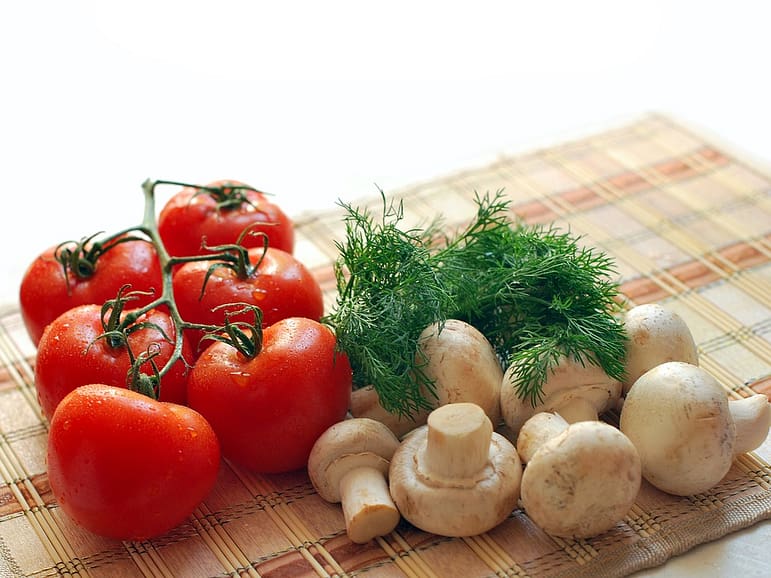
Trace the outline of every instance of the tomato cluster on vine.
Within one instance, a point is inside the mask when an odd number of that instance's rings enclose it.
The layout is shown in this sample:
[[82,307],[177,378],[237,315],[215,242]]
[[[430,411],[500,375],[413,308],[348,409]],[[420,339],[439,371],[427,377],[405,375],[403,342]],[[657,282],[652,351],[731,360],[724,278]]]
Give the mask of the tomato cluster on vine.
[[[305,467],[313,443],[323,431],[346,415],[353,375],[346,355],[339,350],[333,331],[323,323],[323,294],[313,274],[294,255],[294,225],[279,206],[263,192],[237,181],[217,181],[203,186],[167,181],[144,182],[145,214],[140,225],[109,235],[94,235],[46,249],[31,263],[21,281],[19,296],[23,321],[38,350],[35,365],[35,382],[42,415],[50,422],[47,457],[50,486],[61,508],[85,529],[116,539],[145,539],[162,534],[184,521],[214,487],[222,458],[261,474],[282,473]],[[160,185],[181,186],[156,216],[155,188]]]

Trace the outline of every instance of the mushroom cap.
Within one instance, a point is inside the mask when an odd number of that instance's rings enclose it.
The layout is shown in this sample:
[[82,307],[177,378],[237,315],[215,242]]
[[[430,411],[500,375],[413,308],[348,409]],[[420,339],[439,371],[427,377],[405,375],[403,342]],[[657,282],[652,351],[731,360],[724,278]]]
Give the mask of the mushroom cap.
[[624,326],[628,339],[626,349],[624,392],[628,391],[636,380],[643,374],[657,365],[670,361],[681,361],[698,366],[698,352],[691,332],[684,320],[676,313],[655,302],[636,306],[627,311],[624,318]]
[[488,531],[503,521],[517,506],[522,470],[521,463],[513,445],[500,434],[492,432],[487,464],[476,477],[456,480],[438,479],[420,472],[420,454],[426,447],[429,426],[425,425],[415,430],[404,439],[392,459],[389,474],[389,482],[391,494],[403,517],[419,529],[439,535],[455,537],[476,535]]
[[522,504],[526,513],[538,526],[551,535],[567,538],[586,538],[598,535],[612,528],[628,513],[638,494],[641,483],[641,464],[639,455],[631,441],[612,425],[597,421],[585,421],[573,424],[555,437],[544,443],[527,464],[522,479]]
[[503,372],[500,362],[493,348],[485,336],[470,324],[456,319],[447,319],[443,325],[433,324],[424,329],[418,339],[419,355],[417,362],[421,365],[422,371],[435,383],[437,398],[434,404],[438,406],[461,402],[471,402],[481,407],[496,427],[500,421],[500,391]]
[[726,392],[713,376],[703,369],[684,362],[667,362],[651,369],[636,381],[626,396],[620,419],[620,428],[637,447],[642,461],[643,475],[651,484],[668,493],[685,496],[709,490],[723,478],[731,467],[736,434],[736,428],[730,413]]
[[516,448],[522,462],[527,464],[536,453],[546,442],[560,434],[568,428],[569,423],[558,414],[547,412],[539,412],[530,417],[521,427],[516,440]]
[[614,407],[621,396],[621,382],[612,378],[599,366],[588,361],[584,363],[572,356],[562,356],[559,361],[548,374],[546,382],[543,384],[541,402],[534,406],[528,400],[518,396],[514,374],[516,367],[511,365],[504,374],[500,394],[500,402],[503,419],[507,426],[515,435],[527,419],[536,413],[545,411],[559,413],[561,408],[576,400],[588,402],[598,415]]
[[389,462],[399,445],[399,441],[391,430],[381,422],[367,418],[354,418],[341,421],[328,428],[316,441],[309,456],[307,469],[309,477],[318,494],[325,500],[333,503],[341,501],[340,482],[347,473],[358,467],[370,467],[380,470],[385,477],[388,472]]

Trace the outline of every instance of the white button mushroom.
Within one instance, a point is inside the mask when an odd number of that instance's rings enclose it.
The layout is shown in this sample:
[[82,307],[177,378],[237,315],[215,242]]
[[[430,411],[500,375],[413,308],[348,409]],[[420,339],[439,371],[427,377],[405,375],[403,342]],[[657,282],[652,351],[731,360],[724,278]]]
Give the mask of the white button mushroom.
[[350,414],[357,418],[367,418],[376,420],[384,424],[399,438],[418,427],[425,424],[429,410],[420,410],[411,415],[401,415],[387,411],[381,404],[377,390],[371,385],[352,390],[350,401]]
[[501,435],[494,432],[491,421],[480,407],[471,403],[456,403],[442,406],[430,413],[426,425],[415,430],[405,438],[392,458],[389,474],[390,489],[394,500],[404,518],[422,530],[444,536],[469,536],[486,532],[500,523],[515,509],[518,500],[522,469],[521,463],[513,445]]
[[[468,402],[481,406],[496,427],[500,421],[500,391],[503,372],[495,351],[484,335],[468,323],[455,319],[448,319],[442,324],[433,324],[423,330],[418,339],[418,349],[415,362],[427,378],[433,382],[436,396],[425,390],[424,394],[433,408],[451,403]],[[412,416],[406,417],[389,414],[379,403],[376,391],[372,386],[355,390],[352,395],[351,412],[353,416],[376,419],[387,424],[399,438],[417,427],[425,424],[429,411],[419,412]]]
[[674,361],[658,365],[641,376],[629,390],[620,416],[620,428],[632,441],[638,449],[642,461],[643,475],[651,484],[668,493],[685,496],[707,491],[721,481],[730,468],[735,455],[757,448],[768,435],[771,413],[766,396],[758,395],[742,400],[729,401],[726,390],[704,369],[688,363]]
[[540,403],[533,405],[530,401],[519,396],[517,391],[516,366],[509,367],[504,374],[500,391],[500,403],[503,420],[514,437],[526,420],[538,412],[557,412],[570,423],[588,420],[597,420],[599,415],[615,407],[619,400],[621,392],[621,382],[608,376],[601,367],[587,361],[583,363],[574,357],[562,356],[550,372],[542,386],[542,394]]
[[533,416],[521,427],[517,448],[526,464],[521,484],[521,501],[526,514],[545,532],[558,537],[580,539],[598,535],[612,528],[627,515],[637,497],[642,480],[640,457],[632,442],[615,427],[600,421],[586,421],[570,424],[555,414],[540,413]]
[[698,366],[698,352],[691,332],[684,320],[677,314],[656,303],[637,305],[627,311],[624,318],[624,326],[628,339],[626,350],[624,393],[628,391],[632,385],[642,374],[656,366],[669,361],[681,361]]
[[332,425],[315,442],[308,460],[308,474],[313,485],[320,497],[331,503],[341,502],[348,536],[354,543],[364,543],[378,536],[385,535],[392,531],[400,521],[400,515],[390,495],[386,478],[390,460],[399,445],[399,441],[385,425],[377,421],[365,418],[353,418]]

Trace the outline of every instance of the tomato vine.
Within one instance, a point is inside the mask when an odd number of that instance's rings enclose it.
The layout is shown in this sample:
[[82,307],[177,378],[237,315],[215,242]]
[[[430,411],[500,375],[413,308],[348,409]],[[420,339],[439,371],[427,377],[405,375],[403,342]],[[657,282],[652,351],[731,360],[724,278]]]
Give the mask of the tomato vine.
[[[121,230],[96,241],[97,234],[85,238],[71,247],[69,242],[61,244],[57,259],[64,269],[65,279],[69,271],[84,276],[93,273],[97,259],[117,244],[130,240],[145,240],[154,246],[160,263],[162,284],[159,295],[144,305],[124,314],[125,305],[136,298],[139,292],[132,292],[128,286],[123,286],[114,299],[108,300],[102,307],[104,333],[96,339],[106,339],[112,347],[127,347],[132,364],[127,379],[127,388],[158,399],[163,376],[169,372],[176,362],[183,358],[183,331],[188,330],[202,331],[207,338],[225,342],[233,346],[246,357],[253,357],[260,351],[262,339],[262,313],[256,305],[224,303],[221,307],[237,305],[242,309],[226,314],[224,325],[217,325],[189,322],[182,317],[176,304],[172,281],[174,267],[190,261],[213,261],[210,272],[219,267],[228,267],[242,277],[255,274],[261,261],[252,264],[242,242],[249,233],[248,226],[235,243],[210,247],[203,242],[202,249],[208,252],[199,255],[178,257],[169,254],[159,233],[156,216],[155,191],[159,185],[171,185],[197,188],[213,194],[219,206],[231,207],[236,189],[255,190],[250,187],[221,186],[217,187],[195,185],[176,181],[147,179],[142,185],[144,197],[144,213],[141,223]],[[174,323],[174,336],[162,335],[175,346],[171,357],[159,368],[155,363],[156,352],[146,351],[137,354],[129,349],[128,334],[144,326],[135,321],[149,311],[164,306]],[[231,321],[230,316],[248,311],[254,312],[254,322]],[[141,373],[140,368],[149,363],[152,370],[150,374]],[[267,251],[267,236],[257,233],[264,238],[263,247]]]

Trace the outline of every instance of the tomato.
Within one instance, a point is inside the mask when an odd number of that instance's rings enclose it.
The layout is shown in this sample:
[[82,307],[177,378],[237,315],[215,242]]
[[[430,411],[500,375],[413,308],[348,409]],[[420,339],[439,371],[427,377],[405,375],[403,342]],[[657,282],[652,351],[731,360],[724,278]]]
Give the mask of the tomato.
[[[210,261],[197,261],[185,263],[174,273],[173,286],[176,304],[182,318],[187,322],[214,325],[223,325],[226,313],[240,307],[225,307],[214,310],[217,306],[229,303],[248,303],[260,308],[263,315],[262,324],[267,327],[286,317],[305,317],[318,321],[322,316],[324,307],[322,291],[318,283],[307,268],[292,255],[284,251],[270,247],[266,250],[262,248],[253,248],[248,251],[250,262],[260,264],[252,273],[242,278],[233,268],[216,267],[206,283],[203,295],[201,293],[207,273],[212,264]],[[200,339],[200,332],[190,332],[191,342],[195,347]],[[234,321],[249,315],[245,313],[243,316],[232,316]]]
[[75,389],[63,399],[53,416],[48,437],[47,459],[50,487],[61,509],[79,525],[98,535],[121,540],[141,540],[159,536],[185,521],[215,485],[220,463],[220,450],[216,436],[206,420],[188,407],[154,400],[139,393],[102,384],[88,384]]
[[[235,243],[243,231],[249,226],[251,231],[264,233],[268,237],[270,246],[290,252],[294,250],[294,226],[290,219],[276,203],[271,202],[265,194],[254,190],[231,188],[245,185],[239,181],[222,180],[209,183],[208,187],[220,188],[216,193],[192,187],[185,187],[169,199],[160,211],[158,218],[158,230],[165,247],[172,256],[187,256],[201,254],[203,239],[210,246]],[[260,237],[250,236],[245,242],[245,246],[262,246]]]
[[[134,302],[138,308],[159,295],[162,285],[160,264],[154,245],[144,240],[133,240],[116,244],[97,256],[93,264],[83,261],[77,267],[68,267],[66,277],[62,265],[55,257],[58,247],[51,247],[38,256],[29,266],[23,277],[19,290],[20,310],[27,331],[34,344],[38,343],[46,326],[66,310],[81,304],[100,304],[115,297],[121,287],[128,284],[135,291],[156,292]],[[90,241],[83,249],[87,252],[94,246]],[[77,250],[74,242],[66,248]]]
[[[67,394],[78,386],[96,382],[119,387],[127,387],[127,375],[131,365],[128,349],[125,345],[111,343],[110,339],[97,339],[104,331],[100,305],[82,305],[67,311],[55,319],[45,330],[39,344],[35,366],[35,381],[39,402],[44,415],[50,419],[57,405]],[[146,326],[129,333],[128,343],[135,356],[147,351],[158,350],[158,355],[153,360],[159,368],[170,359],[174,346],[174,323],[166,312],[153,309],[138,318],[137,323],[151,323],[157,327]],[[186,403],[187,364],[181,359],[176,361],[172,368],[161,380],[160,400]],[[192,347],[183,335],[183,359],[192,359]],[[140,371],[150,375],[153,369],[146,362]],[[165,339],[164,334],[173,341]]]
[[352,383],[352,371],[346,355],[336,351],[336,338],[327,326],[305,318],[287,318],[272,325],[263,330],[261,350],[251,359],[227,343],[215,342],[200,355],[188,378],[188,403],[208,420],[219,438],[224,456],[236,463],[257,472],[274,473],[288,472],[305,466],[312,446],[323,431],[344,418],[348,407]]

